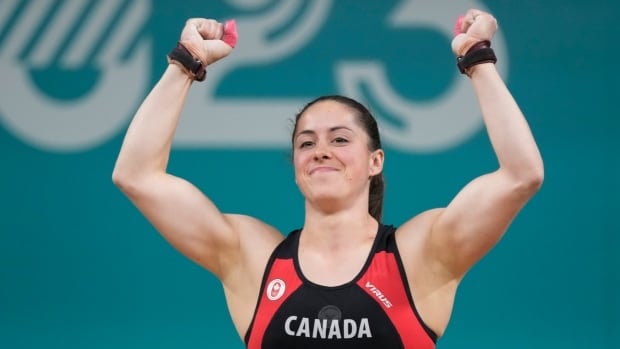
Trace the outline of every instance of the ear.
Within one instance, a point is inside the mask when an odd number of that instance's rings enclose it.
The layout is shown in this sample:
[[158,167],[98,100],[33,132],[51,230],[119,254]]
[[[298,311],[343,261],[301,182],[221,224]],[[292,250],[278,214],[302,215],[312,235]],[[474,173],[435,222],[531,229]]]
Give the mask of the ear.
[[369,166],[369,172],[370,176],[374,176],[382,172],[383,168],[384,160],[385,155],[383,149],[379,149],[372,152],[370,157]]

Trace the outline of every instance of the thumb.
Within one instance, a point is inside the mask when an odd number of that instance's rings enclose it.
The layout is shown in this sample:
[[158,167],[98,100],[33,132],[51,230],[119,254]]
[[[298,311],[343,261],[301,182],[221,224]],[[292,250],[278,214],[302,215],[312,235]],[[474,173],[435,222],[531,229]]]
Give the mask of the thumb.
[[457,56],[464,56],[469,50],[471,48],[477,43],[481,41],[481,40],[465,33],[460,33],[453,38],[451,45],[453,53]]
[[465,54],[466,50],[461,49],[464,47],[468,37],[465,33],[461,33],[456,35],[453,39],[451,43],[451,47],[454,54],[458,56],[461,56]]
[[207,40],[203,42],[203,48],[204,48],[203,52],[206,52],[206,64],[209,65],[229,55],[232,51],[233,47],[224,41],[222,40]]
[[238,34],[236,25],[236,21],[234,19],[228,20],[222,25],[222,34],[221,39],[207,40],[203,41],[204,52],[207,52],[207,59],[206,61],[207,65],[211,64],[223,58],[231,53],[237,42],[238,38]]
[[198,19],[194,19],[189,22],[184,31],[181,42],[190,52],[195,57],[201,60],[204,64],[209,65],[229,55],[237,43],[238,36],[236,24],[235,20],[229,20],[222,24],[212,20]]
[[471,40],[470,36],[466,34],[467,30],[470,25],[466,20],[466,16],[461,15],[457,17],[454,28],[454,37],[451,43],[451,47],[454,54],[458,56],[462,56],[466,54],[469,49],[475,42]]

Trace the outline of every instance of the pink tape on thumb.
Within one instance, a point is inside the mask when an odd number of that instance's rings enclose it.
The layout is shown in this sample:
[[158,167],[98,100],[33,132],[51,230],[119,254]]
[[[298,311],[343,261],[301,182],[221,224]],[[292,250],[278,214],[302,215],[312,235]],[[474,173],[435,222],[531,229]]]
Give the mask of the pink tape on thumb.
[[461,29],[465,17],[462,15],[461,15],[457,17],[457,18],[454,29],[454,34],[455,36],[462,33]]
[[222,40],[230,46],[234,48],[236,45],[238,38],[238,34],[237,30],[236,21],[233,19],[225,22],[224,27]]

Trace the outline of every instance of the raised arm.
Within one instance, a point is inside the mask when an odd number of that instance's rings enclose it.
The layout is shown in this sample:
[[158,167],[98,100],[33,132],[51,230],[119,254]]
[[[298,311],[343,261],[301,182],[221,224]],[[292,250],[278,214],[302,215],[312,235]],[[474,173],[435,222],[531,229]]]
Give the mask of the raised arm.
[[[470,267],[486,254],[500,239],[517,214],[530,198],[537,192],[543,181],[543,162],[532,134],[522,112],[492,63],[481,63],[470,68],[468,72],[480,106],[486,128],[499,165],[497,170],[474,179],[461,190],[445,209],[437,212],[430,228],[430,240],[431,248],[449,273],[458,279],[464,275]],[[456,29],[461,32],[453,40],[453,51],[460,57],[479,41],[491,39],[497,28],[497,23],[491,15],[477,10],[470,10]]]
[[[269,229],[257,221],[241,216],[224,215],[203,193],[190,183],[166,172],[169,156],[174,135],[186,97],[194,79],[201,79],[177,62],[171,61],[161,78],[139,108],[128,129],[115,165],[112,177],[114,182],[128,197],[161,234],[180,252],[217,275],[220,279],[224,278],[227,270],[239,256],[240,225],[246,230]],[[180,41],[193,57],[208,65],[228,55],[233,49],[235,37],[222,37],[233,33],[225,33],[224,25],[213,20],[191,19],[187,23],[182,32]]]

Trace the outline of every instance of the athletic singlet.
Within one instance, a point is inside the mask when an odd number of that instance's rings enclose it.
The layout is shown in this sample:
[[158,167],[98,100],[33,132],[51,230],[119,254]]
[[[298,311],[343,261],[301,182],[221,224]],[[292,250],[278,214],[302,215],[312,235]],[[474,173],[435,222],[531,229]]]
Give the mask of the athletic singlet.
[[302,275],[297,256],[300,230],[294,231],[276,247],[267,265],[260,289],[260,294],[252,321],[245,336],[245,343],[248,349],[358,348],[380,348],[435,349],[436,334],[421,321],[414,305],[395,240],[395,227],[380,225],[371,251],[363,268],[353,280],[343,285],[330,287],[314,284]]

